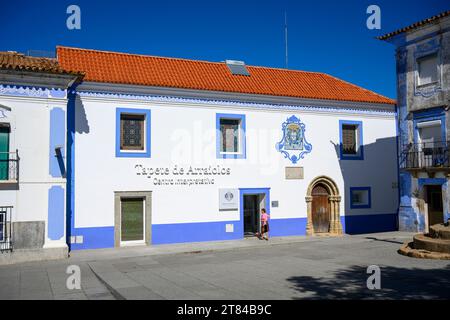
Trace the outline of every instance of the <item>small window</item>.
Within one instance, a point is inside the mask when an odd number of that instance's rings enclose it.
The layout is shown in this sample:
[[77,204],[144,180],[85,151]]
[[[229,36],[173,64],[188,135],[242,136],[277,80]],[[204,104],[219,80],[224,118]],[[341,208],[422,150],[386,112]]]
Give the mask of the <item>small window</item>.
[[145,150],[145,115],[129,114],[121,114],[120,123],[121,137],[120,144],[121,150]]
[[349,124],[343,124],[342,129],[342,142],[343,154],[348,155],[356,155],[357,153],[357,131],[358,127],[357,125]]
[[340,140],[340,160],[364,160],[363,145],[363,124],[361,121],[347,120],[339,120]]
[[245,158],[245,115],[227,114],[216,114],[217,140],[217,158]]
[[354,208],[370,208],[371,206],[371,196],[370,191],[371,193],[370,187],[356,187],[354,188],[350,188],[351,206],[352,210]]
[[220,153],[240,153],[240,119],[220,119]]
[[418,69],[418,85],[425,85],[433,83],[438,81],[438,59],[437,54],[432,54],[427,56],[419,58],[417,61]]
[[422,148],[431,148],[439,146],[442,144],[441,122],[439,119],[434,121],[430,121],[422,122],[417,124],[418,130],[419,141]]
[[116,120],[115,145],[116,157],[127,158],[151,158],[151,110],[146,109],[116,108]]

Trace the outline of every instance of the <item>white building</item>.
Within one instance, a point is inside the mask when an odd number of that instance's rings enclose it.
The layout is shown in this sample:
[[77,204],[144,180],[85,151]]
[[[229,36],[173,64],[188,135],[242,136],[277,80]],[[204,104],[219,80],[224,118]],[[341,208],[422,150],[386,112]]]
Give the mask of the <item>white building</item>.
[[65,164],[66,142],[67,89],[79,78],[79,74],[62,71],[55,59],[29,57],[13,52],[0,52],[0,250],[21,249],[26,250],[48,248],[53,257],[67,255],[65,210],[66,206],[66,171]]
[[74,143],[68,146],[68,158],[71,177],[69,185],[70,237],[72,249],[108,247],[139,243],[152,244],[237,239],[256,232],[261,207],[270,213],[270,232],[272,236],[301,235],[319,233],[357,233],[396,230],[398,199],[397,179],[395,106],[392,100],[325,74],[249,66],[237,61],[217,63],[58,47],[57,51],[58,61],[64,69],[85,72],[84,81],[75,89],[77,101],[69,102],[69,127]]
[[[218,63],[57,47],[58,71],[42,77],[42,72],[30,72],[31,80],[4,75],[3,66],[0,90],[1,122],[10,127],[8,149],[1,149],[4,131],[0,131],[0,152],[19,149],[21,178],[13,182],[14,188],[0,190],[1,206],[13,206],[12,221],[26,221],[40,225],[46,230],[42,246],[69,246],[73,249],[103,248],[143,243],[151,244],[239,239],[257,232],[260,209],[265,208],[270,215],[270,236],[379,232],[397,229],[398,181],[395,111],[395,101],[326,74],[250,66],[234,60]],[[80,73],[84,73],[83,81],[78,83]]]

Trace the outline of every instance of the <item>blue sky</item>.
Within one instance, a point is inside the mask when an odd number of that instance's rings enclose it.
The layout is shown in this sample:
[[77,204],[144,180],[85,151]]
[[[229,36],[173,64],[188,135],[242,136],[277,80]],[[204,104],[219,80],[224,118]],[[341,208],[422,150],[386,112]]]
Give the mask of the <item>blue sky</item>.
[[[283,68],[285,64],[284,23],[284,12],[287,12],[289,31],[289,68],[303,70],[324,72],[393,98],[396,96],[394,46],[373,38],[449,9],[448,0],[399,0],[395,1],[377,0],[348,0],[342,1],[320,0],[308,1],[280,0],[260,1],[230,0],[224,1],[188,0],[142,1],[134,0],[120,1],[94,0],[87,1],[43,0],[35,1],[23,0],[19,2],[10,0],[3,4],[0,13],[0,24],[2,32],[0,50],[13,50],[25,53],[29,50],[54,51],[56,45],[63,45],[124,52],[217,61],[228,59],[243,60],[248,64]],[[66,26],[66,9],[71,3],[81,7],[81,30],[68,30]],[[366,9],[371,3],[381,7],[381,30],[370,30],[366,28]]]

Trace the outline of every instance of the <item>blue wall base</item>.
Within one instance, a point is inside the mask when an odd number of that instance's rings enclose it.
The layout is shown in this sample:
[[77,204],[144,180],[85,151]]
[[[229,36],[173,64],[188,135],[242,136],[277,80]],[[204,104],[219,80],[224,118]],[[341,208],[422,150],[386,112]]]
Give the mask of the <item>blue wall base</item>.
[[[163,244],[180,243],[214,241],[235,240],[243,239],[243,227],[241,221],[222,221],[218,222],[183,223],[173,224],[156,224],[152,225],[152,245]],[[397,214],[377,214],[371,215],[341,216],[341,222],[345,233],[350,234],[356,234],[395,231],[397,230]],[[71,250],[106,248],[110,248],[114,247],[114,227],[110,227],[78,228],[72,230],[72,236],[83,236],[83,243],[72,243]],[[307,218],[290,218],[286,219],[270,219],[270,236],[302,236],[306,235],[306,230]],[[226,224],[233,224],[233,232],[226,232]]]

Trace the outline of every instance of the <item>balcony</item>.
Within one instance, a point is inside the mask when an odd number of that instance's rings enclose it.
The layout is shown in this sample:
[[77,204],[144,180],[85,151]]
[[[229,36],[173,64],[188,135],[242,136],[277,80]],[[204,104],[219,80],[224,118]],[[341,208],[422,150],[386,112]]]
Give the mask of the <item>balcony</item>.
[[14,152],[0,152],[0,184],[9,183],[19,183],[19,163],[20,159],[18,153],[18,149]]
[[429,171],[450,170],[449,151],[449,142],[433,142],[431,143],[409,144],[403,148],[400,157],[400,168],[413,171]]
[[12,218],[12,214],[13,206],[1,206],[0,209],[0,252],[2,253],[6,251],[13,251],[12,234],[12,224],[11,220]]

